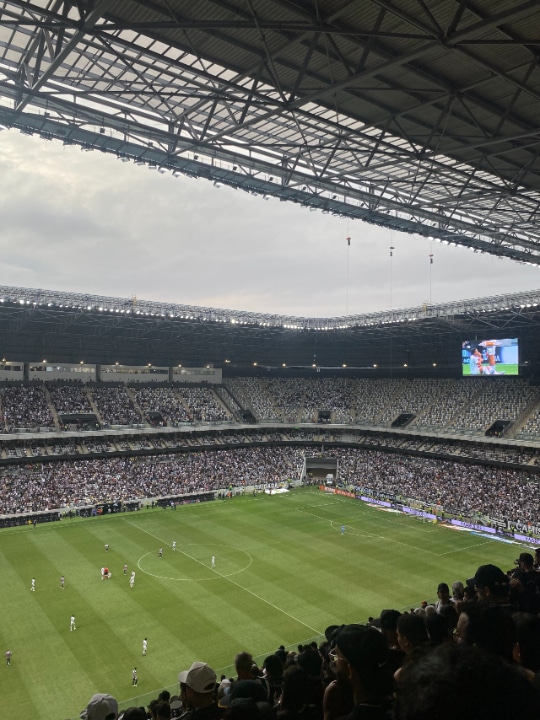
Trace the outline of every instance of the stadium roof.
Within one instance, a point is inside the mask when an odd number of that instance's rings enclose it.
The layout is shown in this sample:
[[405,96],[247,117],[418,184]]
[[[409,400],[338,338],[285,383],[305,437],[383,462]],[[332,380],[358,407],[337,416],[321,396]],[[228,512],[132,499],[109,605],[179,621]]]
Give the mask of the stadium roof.
[[122,160],[223,183],[262,195],[267,194],[329,212],[540,265],[538,230],[540,199],[540,81],[539,48],[540,6],[537,0],[264,0],[0,0],[0,124],[43,137],[115,154]]
[[394,371],[405,368],[408,373],[440,375],[459,374],[461,367],[461,346],[464,341],[518,337],[522,363],[533,375],[540,358],[540,291],[337,318],[299,318],[177,305],[139,300],[0,286],[0,346],[4,361],[64,363],[90,363],[172,367],[177,365],[201,367],[209,364],[236,372],[251,368],[324,368],[358,370]]

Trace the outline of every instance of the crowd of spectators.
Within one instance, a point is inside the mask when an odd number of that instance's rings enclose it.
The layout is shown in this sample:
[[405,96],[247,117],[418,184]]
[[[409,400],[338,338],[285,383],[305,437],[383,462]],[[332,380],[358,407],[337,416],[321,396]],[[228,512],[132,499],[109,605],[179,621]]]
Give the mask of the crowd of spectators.
[[134,388],[134,395],[137,403],[142,412],[144,418],[151,418],[153,413],[157,413],[162,419],[164,423],[172,426],[190,421],[190,416],[187,409],[177,395],[172,387],[167,386],[165,387],[150,387]]
[[51,401],[57,413],[61,414],[78,413],[90,414],[94,412],[88,396],[87,389],[81,382],[54,381],[46,383],[45,389],[49,392]]
[[388,454],[380,451],[352,451],[336,448],[334,452],[338,461],[341,481],[365,493],[374,496],[413,498],[426,505],[440,505],[448,512],[468,517],[479,515],[511,522],[537,522],[537,509],[540,504],[540,486],[535,476],[522,471],[405,455]]
[[240,377],[236,378],[227,379],[224,384],[229,393],[243,409],[251,411],[254,417],[264,421],[280,419],[280,412],[272,400],[266,389],[266,384],[263,380],[256,378]]
[[131,425],[141,423],[142,419],[140,414],[137,410],[129,393],[127,387],[121,385],[109,384],[94,384],[91,389],[91,394],[103,422],[108,425]]
[[[304,455],[318,453],[318,447],[262,446],[183,453],[173,455],[130,457],[117,457],[49,463],[42,465],[6,467],[0,471],[0,514],[6,515],[40,511],[108,501],[151,498],[219,490],[225,488],[244,488],[301,479],[304,466]],[[424,505],[440,505],[449,513],[484,517],[511,522],[536,522],[540,496],[540,486],[534,476],[522,471],[456,462],[410,455],[388,454],[382,451],[357,448],[332,448],[339,469],[338,482],[343,486],[374,497],[413,499]],[[126,448],[133,449],[126,440]]]
[[164,456],[139,459],[128,457],[50,463],[37,466],[3,468],[0,475],[0,515],[7,515],[83,506],[114,500],[120,501],[186,495],[231,488],[239,489],[252,486],[280,483],[299,476],[303,462],[302,452],[294,448],[251,448]]
[[184,386],[178,389],[178,393],[182,398],[184,403],[188,406],[191,420],[195,422],[213,422],[231,420],[231,413],[224,406],[219,399],[210,388]]
[[318,422],[320,411],[328,412],[335,423],[389,427],[403,413],[412,415],[411,428],[481,434],[497,419],[516,424],[517,436],[530,437],[538,430],[539,395],[537,389],[521,378],[497,378],[493,381],[475,378],[449,379],[388,379],[372,380],[344,378],[234,378],[217,387],[160,383],[138,384],[61,382],[6,383],[0,387],[0,407],[3,430],[7,432],[22,428],[54,428],[60,414],[96,414],[101,423],[111,426],[140,424],[177,426],[182,424],[231,421],[240,412],[247,410],[259,421],[300,422]]
[[0,397],[3,428],[6,433],[17,428],[54,427],[54,419],[46,397],[43,383],[34,382],[32,383],[14,383],[0,387]]
[[[533,557],[528,551],[520,554],[515,570],[504,572],[492,563],[471,569],[471,577],[453,581],[451,587],[443,580],[437,584],[437,602],[421,602],[406,612],[384,608],[366,623],[332,625],[326,629],[322,642],[311,642],[288,651],[282,645],[258,664],[247,649],[237,649],[232,676],[218,675],[206,661],[198,660],[179,672],[176,694],[164,690],[145,707],[130,707],[118,716],[123,720],[293,720],[476,720],[539,720],[540,711],[540,547]],[[109,695],[95,694],[81,715],[84,720],[117,720],[119,704]]]

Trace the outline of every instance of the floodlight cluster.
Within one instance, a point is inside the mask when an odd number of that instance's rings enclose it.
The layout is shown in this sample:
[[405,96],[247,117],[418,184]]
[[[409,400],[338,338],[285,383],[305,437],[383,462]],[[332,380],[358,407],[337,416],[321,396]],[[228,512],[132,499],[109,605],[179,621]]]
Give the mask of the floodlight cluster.
[[428,319],[505,311],[518,312],[538,307],[540,303],[540,290],[509,295],[465,300],[443,304],[385,311],[343,317],[313,318],[287,316],[165,303],[129,298],[104,297],[24,288],[0,286],[0,304],[10,303],[27,308],[43,307],[102,314],[113,314],[176,321],[204,323],[226,324],[236,327],[274,328],[294,332],[322,332],[341,331],[362,327],[377,327],[419,322]]

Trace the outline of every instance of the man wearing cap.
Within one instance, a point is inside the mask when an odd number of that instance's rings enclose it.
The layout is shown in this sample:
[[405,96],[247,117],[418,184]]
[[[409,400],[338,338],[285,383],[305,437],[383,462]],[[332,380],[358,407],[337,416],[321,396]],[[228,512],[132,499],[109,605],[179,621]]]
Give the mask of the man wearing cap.
[[118,716],[118,704],[115,698],[108,694],[94,694],[90,700],[85,710],[82,711],[80,715],[81,720],[115,720]]
[[189,670],[183,671],[179,674],[179,681],[181,685],[185,684],[186,688],[186,705],[192,710],[185,715],[186,720],[219,720],[220,716],[220,712],[216,702],[216,675],[213,669],[205,663],[196,661],[192,664]]
[[490,564],[481,566],[477,569],[472,584],[476,587],[478,602],[491,605],[508,604],[509,600],[509,579],[501,569],[494,565]]
[[335,656],[337,672],[347,672],[353,691],[354,707],[351,713],[338,720],[383,720],[387,715],[390,706],[392,687],[392,676],[389,664],[389,652],[385,637],[375,628],[353,624],[343,626],[337,633],[335,639]]
[[435,611],[440,614],[443,612],[443,609],[451,604],[450,593],[449,587],[447,583],[442,582],[438,584],[437,593],[438,600],[435,604]]

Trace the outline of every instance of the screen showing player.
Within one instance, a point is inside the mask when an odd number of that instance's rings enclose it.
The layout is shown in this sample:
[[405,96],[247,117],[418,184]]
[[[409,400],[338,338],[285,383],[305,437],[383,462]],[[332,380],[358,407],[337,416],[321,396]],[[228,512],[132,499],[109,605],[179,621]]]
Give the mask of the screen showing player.
[[519,375],[519,351],[517,338],[506,338],[504,339],[468,340],[462,343],[462,375],[479,377],[496,376]]

